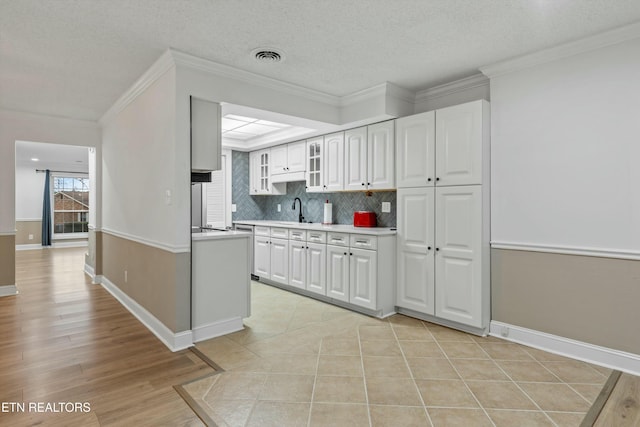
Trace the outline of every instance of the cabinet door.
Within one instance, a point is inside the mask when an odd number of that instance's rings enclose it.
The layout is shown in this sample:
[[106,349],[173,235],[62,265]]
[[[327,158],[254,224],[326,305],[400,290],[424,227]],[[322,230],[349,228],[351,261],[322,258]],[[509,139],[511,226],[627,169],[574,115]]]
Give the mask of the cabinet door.
[[325,136],[324,141],[325,156],[324,157],[324,179],[325,183],[324,187],[325,191],[333,192],[344,190],[344,135],[343,131],[338,133]]
[[436,300],[435,307],[435,316],[476,327],[482,327],[482,299],[481,250],[482,226],[481,186],[436,187],[436,224],[435,289]]
[[397,188],[433,186],[435,181],[435,112],[431,111],[397,119],[396,124],[396,155],[397,159],[396,178]]
[[288,149],[287,144],[283,144],[271,148],[271,175],[287,173],[288,161]]
[[220,104],[192,97],[191,98],[191,154],[192,156],[191,169],[195,171],[212,171],[221,169],[221,109]]
[[271,239],[270,251],[271,261],[271,273],[270,277],[273,281],[285,284],[289,284],[288,276],[289,244],[288,240],[278,239]]
[[327,276],[326,281],[327,288],[326,293],[328,297],[347,302],[349,301],[349,248],[327,245],[327,265],[326,272]]
[[367,127],[362,127],[345,131],[345,149],[344,153],[345,177],[345,190],[363,190],[367,188]]
[[481,184],[482,172],[483,112],[483,101],[476,101],[442,109],[436,111],[436,185],[458,185]]
[[259,194],[260,182],[260,154],[257,150],[249,153],[249,195],[255,195]]
[[307,257],[306,268],[307,266],[307,279],[306,290],[317,293],[322,295],[326,295],[326,273],[327,269],[326,260],[327,254],[326,245],[322,244],[307,243],[307,247],[306,251]]
[[304,289],[306,287],[307,255],[306,244],[303,242],[289,241],[289,284],[292,286]]
[[398,189],[397,196],[398,204],[397,227],[398,257],[397,264],[398,268],[397,297],[397,306],[413,310],[422,313],[433,315],[435,311],[434,294],[434,262],[435,242],[434,229],[435,225],[434,210],[434,187],[425,187],[417,188]]
[[304,172],[305,170],[306,161],[305,157],[306,153],[306,141],[298,141],[300,142],[289,143],[288,145],[287,172]]
[[270,257],[270,241],[269,237],[254,237],[254,270],[256,275],[262,277],[266,278],[270,278],[270,264],[271,266]]
[[259,153],[259,181],[258,194],[270,194],[270,150],[261,150]]
[[324,189],[323,164],[323,154],[324,150],[323,137],[320,137],[312,139],[306,141],[306,159],[307,164],[306,177],[306,192],[322,192]]
[[367,185],[368,189],[374,189],[378,190],[395,188],[395,151],[394,120],[383,122],[368,126],[367,135]]
[[372,309],[376,309],[377,281],[377,255],[376,251],[353,248],[350,248],[350,282],[349,280],[350,295],[349,302],[356,305]]

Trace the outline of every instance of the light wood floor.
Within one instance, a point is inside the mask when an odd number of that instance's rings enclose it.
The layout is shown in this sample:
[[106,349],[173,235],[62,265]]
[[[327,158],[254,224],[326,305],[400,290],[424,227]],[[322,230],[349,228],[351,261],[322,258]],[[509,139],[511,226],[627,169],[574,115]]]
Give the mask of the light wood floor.
[[[213,370],[189,350],[172,353],[116,300],[100,286],[91,284],[82,272],[84,248],[25,251],[16,252],[16,279],[20,295],[0,298],[0,400],[4,405],[0,410],[0,425],[129,426],[188,426],[203,425],[172,386],[212,374]],[[8,412],[10,402],[42,402],[46,403],[69,402],[88,402],[91,412],[53,413],[26,412]]]

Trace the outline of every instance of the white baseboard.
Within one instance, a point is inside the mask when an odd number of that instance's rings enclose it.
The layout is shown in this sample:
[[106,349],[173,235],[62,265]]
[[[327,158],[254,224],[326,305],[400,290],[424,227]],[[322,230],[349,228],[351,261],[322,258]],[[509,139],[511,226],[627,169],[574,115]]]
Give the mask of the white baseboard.
[[16,285],[2,285],[4,286],[0,286],[0,297],[17,295],[18,293]]
[[39,250],[43,248],[41,244],[18,244],[20,245],[16,245],[16,251],[33,250]]
[[634,354],[571,339],[496,321],[491,321],[490,328],[490,335],[496,337],[571,358],[640,376],[640,355]]
[[244,329],[243,321],[241,317],[236,317],[234,318],[227,319],[197,327],[192,329],[193,337],[193,342],[198,342],[217,337]]
[[93,284],[99,284],[100,282],[96,280],[95,272],[94,268],[90,265],[85,263],[83,271],[91,278]]
[[86,240],[84,241],[71,241],[67,242],[61,241],[55,241],[52,243],[52,247],[55,248],[60,248],[81,247],[88,247],[88,241]]
[[175,333],[169,329],[160,321],[143,307],[122,291],[106,277],[102,276],[95,277],[100,280],[100,284],[110,293],[130,312],[173,352],[182,350],[191,347],[193,344],[192,330]]

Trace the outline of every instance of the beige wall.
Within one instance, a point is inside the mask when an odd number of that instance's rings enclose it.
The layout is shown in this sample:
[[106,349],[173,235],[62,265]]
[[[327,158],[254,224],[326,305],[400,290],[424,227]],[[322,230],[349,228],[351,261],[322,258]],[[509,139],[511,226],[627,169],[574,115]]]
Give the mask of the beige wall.
[[640,355],[640,334],[636,331],[640,321],[640,261],[522,251],[492,249],[492,319],[498,321],[581,341]]
[[[15,243],[16,245],[31,244],[41,244],[42,242],[41,235],[42,237],[42,221],[38,220],[32,221],[16,221],[16,230]],[[33,239],[29,241],[29,234],[33,234]]]
[[[96,265],[96,274],[101,274],[114,284],[122,291],[141,305],[173,332],[190,330],[190,253],[174,253],[106,233],[100,233],[101,237],[102,265]],[[125,269],[127,273],[127,281],[125,282]]]
[[6,286],[15,285],[15,235],[0,235],[0,286]]

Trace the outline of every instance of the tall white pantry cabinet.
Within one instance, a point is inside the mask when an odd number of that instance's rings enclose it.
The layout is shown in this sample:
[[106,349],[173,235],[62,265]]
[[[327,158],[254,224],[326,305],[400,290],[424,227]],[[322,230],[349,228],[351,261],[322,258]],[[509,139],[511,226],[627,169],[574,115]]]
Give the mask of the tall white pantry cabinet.
[[489,194],[490,182],[489,153],[490,118],[488,101],[481,100],[397,119],[396,124],[397,233],[397,308],[399,312],[481,335],[487,334],[490,317],[490,203]]

